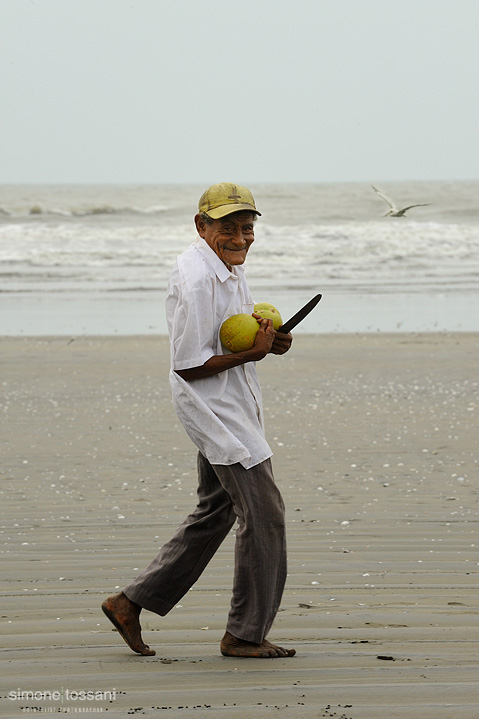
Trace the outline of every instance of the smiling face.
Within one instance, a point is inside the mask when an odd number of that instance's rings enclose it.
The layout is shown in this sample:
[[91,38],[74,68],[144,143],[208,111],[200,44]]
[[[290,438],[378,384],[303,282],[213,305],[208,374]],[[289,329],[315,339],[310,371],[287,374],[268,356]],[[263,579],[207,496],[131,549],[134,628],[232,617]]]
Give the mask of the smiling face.
[[239,211],[207,223],[200,215],[196,215],[195,220],[198,233],[207,243],[224,263],[229,268],[234,265],[240,265],[244,263],[248,250],[254,240],[254,229],[255,213],[247,211]]

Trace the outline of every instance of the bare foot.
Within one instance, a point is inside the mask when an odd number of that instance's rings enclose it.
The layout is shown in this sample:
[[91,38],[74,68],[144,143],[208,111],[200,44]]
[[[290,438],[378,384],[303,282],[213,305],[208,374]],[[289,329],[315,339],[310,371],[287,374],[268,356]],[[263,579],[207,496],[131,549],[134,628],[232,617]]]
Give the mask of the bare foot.
[[297,652],[293,649],[285,649],[279,646],[273,644],[266,640],[259,644],[252,643],[241,640],[226,632],[220,643],[221,653],[225,656],[259,658],[277,658],[294,656]]
[[121,592],[106,599],[102,604],[102,610],[116,628],[125,641],[133,651],[146,656],[151,656],[156,654],[155,650],[150,649],[142,640],[139,616],[142,608],[132,602]]

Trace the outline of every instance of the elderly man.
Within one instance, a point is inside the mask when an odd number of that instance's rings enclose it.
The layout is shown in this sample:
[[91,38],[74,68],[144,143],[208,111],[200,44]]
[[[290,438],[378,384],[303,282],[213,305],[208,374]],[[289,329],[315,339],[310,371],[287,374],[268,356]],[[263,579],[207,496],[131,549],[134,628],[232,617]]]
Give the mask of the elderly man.
[[199,238],[178,259],[171,273],[166,302],[171,351],[170,381],[175,409],[187,433],[198,449],[198,505],[148,567],[120,593],[106,599],[101,607],[133,651],[143,655],[156,654],[143,642],[139,617],[142,607],[165,616],[197,580],[237,520],[234,584],[226,631],[219,648],[224,656],[269,658],[294,656],[295,651],[270,643],[266,637],[279,608],[286,577],[286,555],[284,505],[273,476],[271,461],[272,452],[265,439],[261,393],[255,365],[270,353],[281,355],[291,347],[292,335],[275,332],[271,320],[256,315],[259,325],[254,347],[232,354],[221,346],[219,328],[228,317],[241,313],[253,314],[254,305],[244,274],[243,264],[254,239],[254,223],[259,212],[251,192],[242,186],[230,183],[220,183],[211,187],[201,196],[195,222]]

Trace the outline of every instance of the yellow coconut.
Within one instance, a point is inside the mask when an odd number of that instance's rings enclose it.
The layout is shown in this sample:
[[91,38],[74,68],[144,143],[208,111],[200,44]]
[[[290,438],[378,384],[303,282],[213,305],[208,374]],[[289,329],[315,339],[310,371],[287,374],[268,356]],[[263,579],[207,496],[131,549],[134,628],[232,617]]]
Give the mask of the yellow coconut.
[[250,349],[254,346],[255,340],[259,327],[259,323],[252,315],[244,314],[237,314],[227,319],[222,325],[220,329],[220,339],[223,346],[231,352],[238,352]]
[[281,316],[277,308],[271,304],[266,302],[254,304],[254,312],[262,317],[266,319],[271,319],[273,322],[273,326],[275,330],[279,329],[283,323]]

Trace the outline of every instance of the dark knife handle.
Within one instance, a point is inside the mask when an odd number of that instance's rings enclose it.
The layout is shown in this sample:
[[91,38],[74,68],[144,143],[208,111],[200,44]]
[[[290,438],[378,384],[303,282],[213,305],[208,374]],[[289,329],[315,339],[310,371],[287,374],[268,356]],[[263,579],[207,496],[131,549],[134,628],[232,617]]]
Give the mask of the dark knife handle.
[[287,334],[293,329],[311,312],[321,299],[322,295],[318,294],[313,298],[285,323],[276,331],[282,333]]

